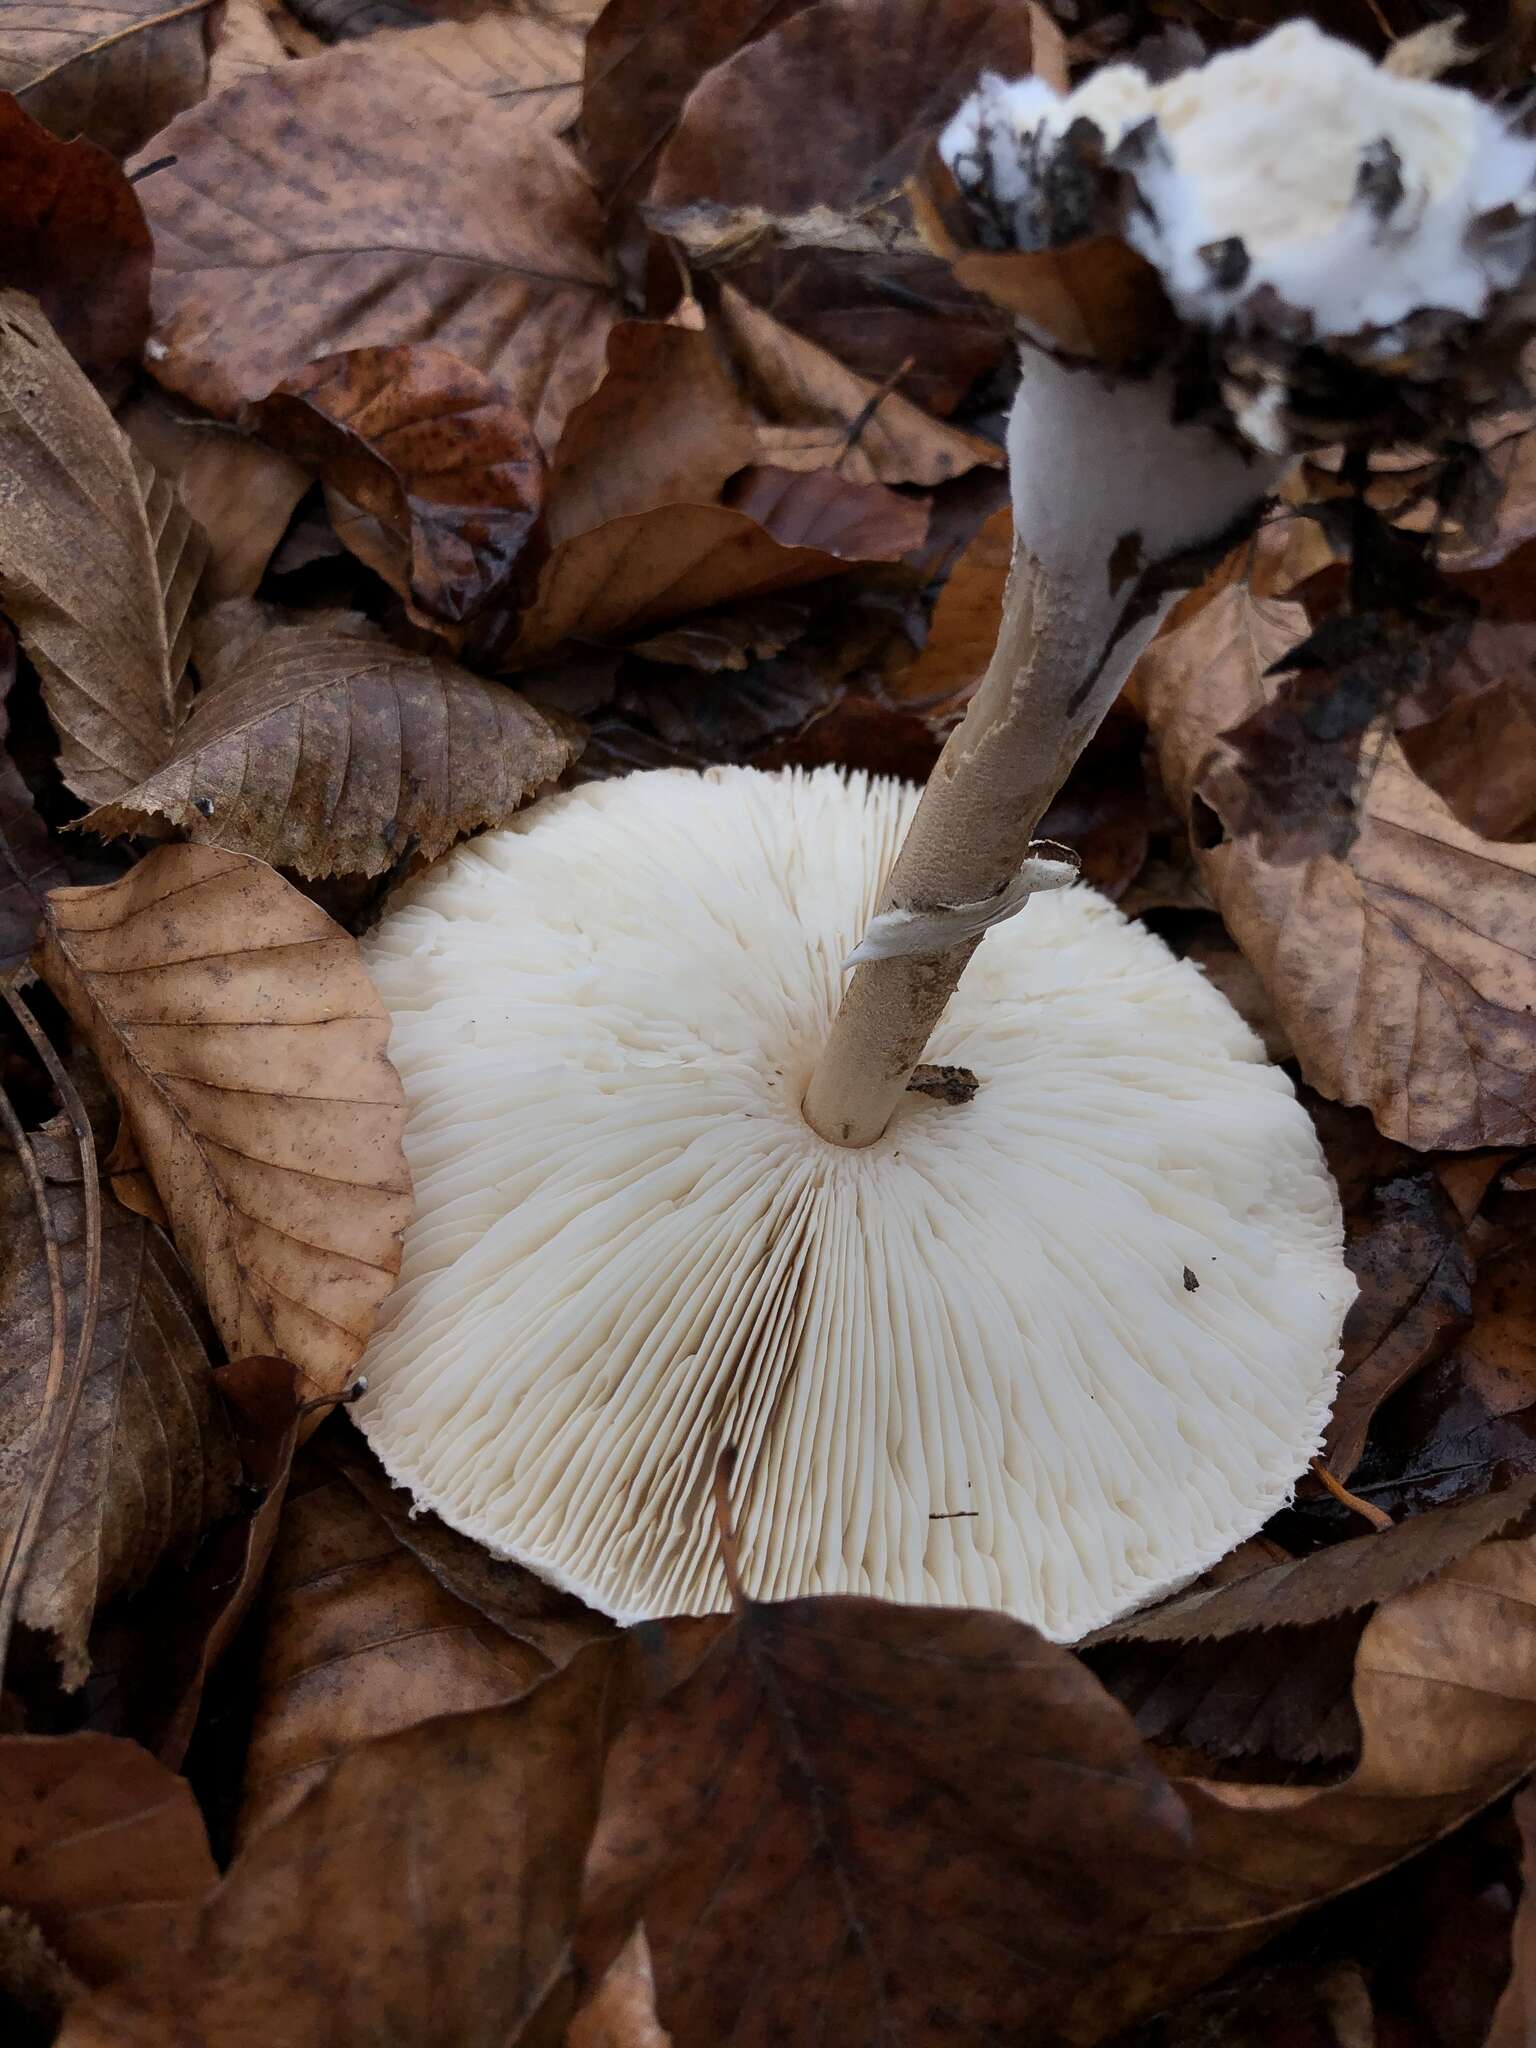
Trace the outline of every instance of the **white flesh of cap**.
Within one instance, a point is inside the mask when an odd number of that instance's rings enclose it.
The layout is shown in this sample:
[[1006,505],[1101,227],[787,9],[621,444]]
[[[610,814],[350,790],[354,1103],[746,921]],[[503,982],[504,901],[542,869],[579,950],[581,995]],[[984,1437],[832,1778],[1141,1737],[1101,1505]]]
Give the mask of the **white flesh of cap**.
[[764,1598],[843,1593],[1001,1608],[1067,1641],[1211,1564],[1285,1501],[1323,1431],[1352,1283],[1342,1261],[1340,1208],[1308,1115],[1221,993],[1085,886],[1043,895],[990,935],[960,984],[928,1057],[972,1068],[981,1090],[959,1108],[909,1093],[885,1137],[862,1152],[831,1147],[808,1129],[797,1106],[918,791],[859,776],[723,770],[645,774],[561,796],[453,853],[403,893],[367,946],[410,1106],[407,1146],[419,1198],[398,1292],[368,1353],[358,1418],[391,1474],[458,1528],[626,1620],[728,1605],[710,1488],[722,1447],[738,1447],[732,1495],[747,1589]]

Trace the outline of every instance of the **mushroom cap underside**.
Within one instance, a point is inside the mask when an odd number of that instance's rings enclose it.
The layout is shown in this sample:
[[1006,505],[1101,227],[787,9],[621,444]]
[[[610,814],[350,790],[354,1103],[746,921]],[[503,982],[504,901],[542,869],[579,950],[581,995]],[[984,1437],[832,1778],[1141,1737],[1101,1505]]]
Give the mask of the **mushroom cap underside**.
[[927,1056],[978,1077],[969,1103],[909,1092],[882,1140],[853,1152],[816,1137],[798,1109],[856,946],[918,798],[915,788],[856,775],[718,769],[644,774],[575,790],[460,848],[403,891],[367,945],[410,1107],[406,1144],[419,1196],[398,1290],[368,1351],[358,1419],[392,1475],[454,1526],[627,1621],[730,1604],[712,1492],[721,1452],[735,1447],[730,1497],[746,1590],[762,1598],[841,1593],[1004,1609],[1067,1641],[1199,1572],[1281,1506],[1322,1436],[1353,1284],[1343,1263],[1340,1206],[1308,1115],[1224,997],[1156,937],[1081,885],[1039,898],[988,936],[961,982]]

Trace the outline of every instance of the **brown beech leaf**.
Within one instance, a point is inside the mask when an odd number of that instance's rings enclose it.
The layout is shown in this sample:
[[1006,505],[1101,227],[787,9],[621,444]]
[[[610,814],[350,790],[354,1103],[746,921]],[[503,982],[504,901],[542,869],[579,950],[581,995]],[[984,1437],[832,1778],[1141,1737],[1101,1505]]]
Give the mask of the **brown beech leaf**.
[[991,442],[938,421],[895,390],[886,390],[846,368],[836,357],[782,324],[729,285],[723,285],[719,296],[725,327],[744,370],[750,395],[772,423],[772,453],[762,458],[783,469],[832,467],[851,481],[936,486],[978,466],[1001,467],[1004,452]]
[[280,0],[224,0],[215,17],[208,75],[208,93],[217,93],[282,64],[298,52],[287,46],[279,27],[280,20],[299,36],[308,34],[281,7]]
[[0,87],[15,94],[23,109],[55,134],[68,139],[80,134],[115,156],[125,156],[202,95],[208,82],[208,27],[212,0],[111,0],[109,5],[80,5],[71,0],[7,0],[0,7]]
[[1258,971],[1309,1082],[1328,1096],[1368,1106],[1382,1132],[1418,1149],[1530,1143],[1536,1136],[1536,1032],[1529,933],[1536,915],[1536,848],[1487,840],[1459,823],[1444,802],[1411,772],[1396,740],[1383,744],[1360,805],[1359,832],[1348,853],[1282,862],[1265,860],[1254,837],[1228,838],[1223,821],[1243,798],[1239,775],[1221,739],[1273,695],[1278,683],[1265,673],[1306,631],[1305,614],[1293,601],[1257,601],[1235,581],[1155,643],[1137,673],[1167,788],[1197,847],[1201,873],[1235,939]]
[[1514,1800],[1513,1815],[1520,1831],[1522,1890],[1511,1938],[1511,1966],[1509,1980],[1497,2006],[1484,2048],[1524,2048],[1536,2035],[1536,1788],[1528,1787]]
[[374,1738],[443,1714],[466,1712],[517,1699],[555,1668],[534,1645],[500,1629],[444,1587],[393,1534],[354,1488],[309,1451],[307,1472],[291,1486],[269,1575],[253,1719],[243,1787],[239,1834],[247,1842],[290,1810],[336,1757]]
[[503,588],[541,510],[544,460],[525,418],[493,381],[438,346],[420,345],[358,349],[313,361],[244,413],[251,426],[394,535],[407,553],[408,574],[403,592],[427,621],[466,624]]
[[237,2048],[237,2044],[448,2043],[457,2048],[556,2048],[575,2000],[568,1945],[601,1778],[614,1660],[610,1646],[599,1645],[510,1705],[432,1719],[365,1743],[340,1757],[294,1809],[246,1845],[203,1910],[193,1964],[145,1996],[137,2011],[108,2009],[106,2026],[63,2033],[60,2048],[84,2048],[85,2042],[158,2043],[173,2038],[187,2048]]
[[232,635],[221,656],[202,660],[203,688],[167,762],[121,799],[91,812],[85,822],[103,836],[138,831],[147,817],[167,816],[196,841],[225,846],[312,877],[338,873],[379,874],[411,847],[430,860],[469,830],[505,822],[539,787],[556,779],[578,751],[574,727],[538,710],[505,685],[486,681],[445,659],[406,652],[356,613],[271,614],[245,602],[213,616],[209,637],[231,616],[253,630]]
[[91,1046],[113,1087],[225,1346],[232,1355],[281,1353],[294,1361],[315,1395],[345,1389],[400,1264],[400,1234],[412,1208],[403,1148],[404,1094],[386,1053],[388,1021],[351,937],[273,871],[249,857],[205,846],[158,848],[118,883],[52,892],[39,969]]
[[850,485],[824,471],[802,474],[761,470],[746,473],[740,498],[735,506],[679,503],[613,519],[553,547],[511,653],[521,661],[543,654],[568,637],[596,639],[645,629],[705,607],[818,580],[856,562],[896,560],[921,543],[927,522],[926,507],[877,486]]
[[[1536,833],[1536,679],[1532,673],[1536,648],[1536,626],[1529,618],[1507,619],[1484,617],[1474,622],[1449,672],[1450,701],[1424,721],[1404,725],[1399,735],[1408,765],[1444,799],[1460,822],[1485,838],[1529,841]],[[1527,578],[1536,563],[1536,549],[1508,564],[1509,573]]]
[[7,287],[32,294],[71,354],[92,380],[115,393],[126,368],[137,361],[148,331],[151,236],[133,187],[118,164],[91,140],[60,141],[7,94],[0,94],[0,276]]
[[[46,891],[69,879],[27,788],[9,753],[0,750],[0,979],[10,978],[24,968],[41,925]],[[7,730],[4,695],[14,674],[15,644],[7,630],[0,632],[0,744]]]
[[730,476],[756,459],[757,445],[751,418],[707,333],[668,323],[631,320],[618,323],[609,334],[603,380],[570,414],[553,460],[545,529],[553,545],[614,519],[678,501],[710,503]]
[[461,20],[449,20],[399,32],[387,29],[371,45],[378,56],[425,64],[462,89],[490,99],[515,114],[521,122],[558,136],[575,122],[581,103],[584,32],[574,21],[549,17],[537,11],[502,8]]
[[454,85],[425,65],[395,61],[362,44],[276,68],[182,114],[150,143],[143,164],[163,163],[137,185],[155,235],[153,369],[161,382],[225,417],[321,356],[370,346],[434,343],[494,380],[521,408],[548,449],[572,404],[591,389],[614,313],[596,198],[565,147],[497,102]]
[[630,1651],[645,1671],[672,1679],[617,1737],[589,1861],[583,1956],[597,1970],[642,1915],[654,1965],[659,2019],[680,2048],[793,2040],[934,2042],[1051,2040],[1079,1985],[1111,1967],[1181,1874],[1187,1822],[1179,1800],[1143,1753],[1129,1718],[1072,1655],[1005,1617],[832,1598],[746,1606],[728,1623],[663,1623],[631,1632]]
[[312,481],[306,470],[275,448],[164,398],[151,387],[122,408],[117,419],[137,450],[176,491],[210,548],[199,594],[210,604],[253,595],[299,503]]
[[644,197],[689,93],[711,69],[804,8],[810,0],[716,0],[708,7],[681,5],[658,8],[654,0],[609,0],[587,38],[582,108],[584,157],[599,187],[608,199],[632,206]]
[[[127,1211],[104,1190],[101,1289],[97,1324],[79,1404],[30,1558],[17,1618],[47,1638],[65,1687],[78,1687],[88,1670],[87,1636],[97,1609],[143,1585],[163,1561],[185,1563],[206,1528],[231,1508],[239,1465],[197,1325],[189,1285],[171,1246],[155,1226]],[[50,1291],[30,1196],[16,1159],[0,1154],[0,1492],[17,1498],[40,1420],[52,1330]],[[61,1253],[72,1344],[78,1333],[84,1294],[84,1223],[79,1187],[50,1186],[49,1205]]]
[[91,802],[113,798],[159,764],[169,751],[184,706],[185,620],[201,566],[202,545],[174,491],[139,459],[31,300],[17,292],[0,291],[0,454],[9,484],[0,513],[0,600],[42,678],[44,698],[61,739],[60,768],[69,787]]
[[135,1744],[93,1733],[0,1737],[0,1903],[27,1916],[76,1977],[93,1988],[144,1973],[172,1972],[182,1964],[195,1933],[199,1909],[219,1877],[191,1787]]
[[901,702],[939,715],[964,704],[992,658],[1001,621],[1003,592],[1012,555],[1013,532],[1011,507],[1005,505],[988,517],[960,554],[935,604],[928,639],[919,658],[896,681],[895,692]]

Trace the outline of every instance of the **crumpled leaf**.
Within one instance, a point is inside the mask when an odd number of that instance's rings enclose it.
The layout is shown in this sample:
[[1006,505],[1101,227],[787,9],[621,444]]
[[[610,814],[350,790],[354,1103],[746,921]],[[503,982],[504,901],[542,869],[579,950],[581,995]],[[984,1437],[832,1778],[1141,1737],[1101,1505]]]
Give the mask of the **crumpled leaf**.
[[207,538],[209,550],[199,595],[209,604],[253,595],[299,503],[312,481],[307,472],[276,448],[165,399],[150,386],[121,409],[117,420],[136,448],[163,479],[174,486],[198,530]]
[[454,2042],[456,2048],[557,2048],[574,2002],[568,1940],[599,1788],[612,1680],[613,1652],[599,1645],[510,1706],[441,1717],[374,1740],[340,1758],[296,1809],[257,1836],[236,1859],[202,1914],[194,1964],[146,1989],[135,2007],[106,2006],[66,2024],[59,2048],[176,2040],[190,2048],[226,2048],[254,2038],[283,2043]]
[[895,560],[921,543],[927,522],[926,507],[878,487],[847,484],[826,471],[803,474],[761,470],[747,473],[735,506],[682,503],[613,519],[553,547],[511,653],[519,661],[543,654],[568,637],[599,638],[642,630],[708,606],[818,580],[853,562]]
[[[540,787],[557,779],[578,750],[577,729],[540,711],[503,684],[488,682],[439,657],[407,653],[356,613],[272,614],[248,605],[224,608],[208,622],[209,654],[202,659],[203,686],[171,756],[152,776],[83,821],[103,836],[138,831],[148,817],[167,816],[197,842],[224,846],[309,875],[382,873],[409,848],[433,859],[467,831],[504,822]],[[220,631],[231,634],[221,653],[212,651]]]
[[436,343],[495,381],[526,414],[548,450],[572,404],[592,388],[614,312],[596,199],[565,147],[496,102],[454,85],[425,65],[396,61],[362,44],[291,63],[241,84],[178,117],[148,145],[135,169],[169,158],[136,186],[155,236],[153,369],[160,382],[226,417],[319,356],[379,345]]
[[998,468],[1005,460],[997,445],[934,419],[896,390],[885,390],[847,369],[837,358],[779,322],[729,285],[722,285],[719,301],[726,330],[745,370],[749,392],[773,424],[759,434],[760,459],[785,469],[833,468],[851,481],[936,486],[979,465]]
[[388,1019],[349,936],[262,862],[223,850],[179,844],[155,850],[118,883],[52,892],[39,966],[109,1078],[217,1328],[231,1356],[278,1353],[294,1360],[315,1395],[344,1390],[399,1267],[401,1232],[412,1208],[401,1141],[405,1112],[400,1082],[387,1058]]
[[1235,939],[1258,971],[1309,1082],[1340,1101],[1367,1105],[1382,1132],[1418,1149],[1528,1143],[1536,1136],[1536,1017],[1527,1006],[1528,934],[1536,914],[1536,848],[1483,839],[1458,822],[1443,801],[1410,771],[1397,741],[1385,742],[1364,794],[1357,838],[1344,859],[1327,854],[1289,863],[1265,861],[1253,837],[1228,838],[1224,822],[1240,799],[1222,739],[1279,687],[1267,671],[1307,630],[1299,604],[1258,600],[1234,581],[1154,645],[1137,671],[1169,795],[1191,831],[1200,871]]
[[171,1973],[183,1963],[196,1928],[199,1908],[219,1877],[191,1787],[134,1744],[92,1732],[61,1736],[0,1736],[0,1901],[32,1919],[56,1955],[86,1984],[97,1987],[147,1971]]
[[[103,1189],[101,1293],[97,1324],[80,1400],[28,1565],[17,1618],[47,1638],[66,1689],[79,1686],[88,1668],[87,1638],[94,1615],[104,1604],[145,1584],[164,1560],[185,1562],[205,1529],[232,1506],[238,1467],[187,1284],[173,1249],[154,1225],[127,1212]],[[39,1422],[53,1328],[49,1288],[29,1193],[15,1157],[0,1153],[0,1494],[16,1500]],[[62,1257],[72,1345],[78,1333],[84,1293],[84,1223],[79,1188],[53,1184],[47,1194]]]
[[239,1835],[244,1844],[291,1810],[336,1757],[372,1739],[444,1714],[467,1712],[517,1699],[555,1668],[535,1645],[499,1628],[443,1586],[402,1544],[353,1487],[310,1451],[308,1472],[291,1487],[269,1576],[253,1720],[242,1794]]
[[19,292],[0,292],[0,459],[9,483],[0,515],[0,600],[42,678],[45,702],[61,738],[60,768],[70,788],[93,803],[113,798],[159,764],[170,748],[184,705],[185,619],[201,565],[202,545],[174,491],[141,462],[33,303]]
[[114,395],[127,368],[136,363],[148,332],[151,249],[150,232],[132,186],[118,164],[92,141],[58,141],[7,94],[0,94],[0,274],[6,288],[31,293],[71,354],[92,380]]
[[116,157],[126,155],[203,94],[208,80],[209,0],[112,0],[105,5],[75,4],[75,0],[12,0],[0,10],[0,87],[12,93],[31,116],[61,138],[82,135]]
[[468,623],[504,588],[542,507],[543,457],[523,415],[493,382],[440,347],[421,345],[359,349],[318,358],[244,412],[261,435],[308,468],[402,542],[409,568],[402,592],[427,622]]
[[710,503],[729,477],[755,460],[758,446],[751,419],[709,336],[698,330],[663,322],[627,320],[611,329],[602,381],[570,414],[553,460],[546,528],[552,545],[617,518],[680,501]]
[[730,1622],[656,1623],[631,1632],[632,1653],[655,1678],[650,1704],[627,1722],[614,1747],[589,1862],[583,1955],[597,1968],[642,1915],[655,1969],[658,2016],[679,2047],[786,2040],[941,2042],[1060,2038],[1059,2023],[1082,1983],[1111,1968],[1148,1914],[1180,1880],[1186,1824],[1180,1801],[1143,1754],[1129,1719],[1073,1656],[1006,1617],[833,1598],[744,1606]]

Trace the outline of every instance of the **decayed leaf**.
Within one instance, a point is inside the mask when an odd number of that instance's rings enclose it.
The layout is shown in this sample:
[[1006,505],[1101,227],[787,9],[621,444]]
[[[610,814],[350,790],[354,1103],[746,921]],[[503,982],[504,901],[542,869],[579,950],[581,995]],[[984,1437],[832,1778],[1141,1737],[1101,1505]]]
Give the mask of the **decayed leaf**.
[[1258,602],[1236,581],[1155,644],[1138,672],[1170,797],[1191,826],[1202,874],[1233,934],[1259,973],[1309,1081],[1327,1095],[1369,1107],[1381,1131],[1417,1148],[1529,1143],[1536,1135],[1536,1015],[1528,1008],[1531,927],[1536,920],[1536,848],[1486,840],[1459,823],[1442,800],[1409,770],[1397,741],[1385,742],[1361,803],[1359,834],[1345,858],[1325,853],[1289,863],[1263,860],[1255,838],[1227,839],[1222,822],[1241,798],[1219,738],[1270,699],[1278,684],[1265,671],[1306,632],[1305,616],[1294,602]]
[[565,147],[495,101],[466,91],[422,65],[392,61],[363,44],[288,64],[233,88],[180,116],[147,146],[143,165],[170,159],[137,185],[155,236],[153,368],[162,382],[226,417],[322,355],[377,345],[435,342],[496,381],[530,418],[545,448],[552,446],[571,404],[592,388],[613,311],[596,199]]
[[584,156],[601,190],[609,199],[632,205],[644,197],[688,94],[712,68],[803,9],[809,0],[719,0],[707,7],[681,5],[658,9],[654,0],[609,0],[587,40],[582,108]]
[[729,477],[756,459],[757,445],[751,419],[707,333],[663,322],[621,321],[608,338],[605,373],[593,393],[571,411],[554,458],[545,528],[554,545],[612,519],[651,510],[675,501],[713,502]]
[[[7,753],[0,751],[0,978],[8,978],[24,968],[41,924],[46,891],[68,879],[19,771]],[[4,694],[14,673],[15,644],[7,630],[0,633],[0,744],[4,741],[6,729]]]
[[927,521],[926,508],[877,486],[852,486],[824,471],[801,475],[765,470],[749,473],[737,505],[674,504],[608,521],[552,549],[512,653],[520,661],[541,655],[568,637],[599,638],[643,629],[708,606],[814,581],[856,561],[894,560],[921,544]]
[[112,2011],[100,2030],[64,2031],[60,2048],[175,2040],[193,2048],[227,2048],[256,2039],[295,2044],[449,2041],[457,2048],[557,2048],[573,2004],[569,1939],[601,1773],[612,1671],[612,1651],[597,1645],[565,1670],[510,1706],[439,1718],[375,1740],[341,1757],[295,1810],[257,1836],[237,1858],[201,1917],[194,1965],[161,1986],[148,2011]]
[[541,509],[544,461],[523,415],[491,380],[439,347],[419,345],[360,349],[317,359],[245,413],[260,434],[320,476],[360,511],[380,523],[402,544],[408,566],[403,593],[428,621],[466,624],[503,588]]
[[995,647],[1002,614],[1002,600],[1013,549],[1012,507],[1003,506],[984,522],[960,555],[935,604],[928,639],[918,660],[898,678],[895,689],[901,702],[938,713],[964,702],[985,671]]
[[385,30],[372,47],[383,58],[425,64],[464,90],[489,98],[516,114],[520,121],[557,136],[572,125],[580,109],[584,32],[575,22],[507,8],[400,32]]
[[381,873],[410,848],[432,859],[466,831],[504,822],[530,795],[559,776],[578,750],[575,726],[543,714],[505,685],[487,682],[444,659],[405,652],[364,619],[349,613],[276,614],[226,607],[210,623],[210,640],[232,615],[253,630],[232,635],[222,653],[202,660],[203,687],[169,759],[153,775],[84,821],[102,835],[136,832],[150,816],[167,816],[196,841],[232,848],[308,875]]
[[401,1141],[405,1104],[386,1052],[388,1020],[349,936],[270,869],[254,859],[204,846],[158,848],[117,884],[52,892],[39,969],[92,1047],[118,1098],[224,1343],[231,1354],[279,1353],[293,1360],[316,1395],[345,1388],[396,1273],[411,1200]]
[[59,141],[7,95],[0,94],[0,274],[5,286],[32,294],[76,361],[96,383],[116,391],[126,367],[136,362],[148,332],[151,249],[149,230],[132,187],[119,165],[91,141]]
[[836,1598],[745,1607],[731,1623],[665,1623],[634,1632],[632,1649],[654,1675],[672,1661],[671,1683],[625,1726],[615,1745],[589,1864],[584,1953],[596,1968],[642,1916],[654,1963],[659,2018],[681,2048],[724,2042],[1052,2040],[1080,1984],[1109,1968],[1180,1875],[1187,1823],[1179,1800],[1144,1756],[1129,1719],[1073,1656],[1005,1617]]
[[535,1646],[501,1630],[439,1583],[393,1535],[352,1487],[317,1459],[290,1491],[270,1572],[254,1716],[243,1786],[239,1834],[246,1843],[289,1811],[336,1757],[368,1741],[443,1714],[468,1712],[519,1698],[554,1668]]
[[[189,1304],[187,1282],[171,1247],[153,1225],[125,1210],[104,1190],[100,1308],[79,1405],[28,1565],[18,1619],[47,1637],[67,1688],[79,1686],[88,1668],[86,1641],[93,1617],[103,1604],[144,1584],[163,1560],[185,1561],[202,1532],[232,1505],[238,1463]],[[49,1289],[30,1197],[16,1159],[0,1154],[0,1494],[16,1500],[39,1423],[52,1329]],[[72,1345],[78,1333],[84,1284],[83,1217],[78,1188],[55,1185],[47,1193],[62,1257]]]
[[1004,454],[993,443],[940,422],[894,390],[885,390],[847,369],[837,358],[787,327],[727,284],[720,292],[721,311],[734,348],[745,368],[750,394],[774,424],[762,458],[786,469],[833,467],[850,481],[935,486],[980,465],[1001,466]]
[[89,1732],[57,1737],[16,1735],[0,1738],[0,1902],[32,1919],[54,1952],[80,1980],[91,1986],[177,1968],[189,1949],[200,1906],[218,1879],[191,1787],[134,1744]]
[[0,599],[42,677],[45,701],[61,737],[60,769],[71,788],[91,802],[113,798],[158,765],[169,751],[183,709],[184,625],[201,562],[201,545],[173,490],[143,465],[33,303],[18,292],[0,292],[0,457],[8,483],[0,514]]
[[29,114],[60,137],[84,136],[116,156],[126,155],[202,94],[208,79],[208,18],[212,0],[112,0],[110,5],[78,5],[72,0],[9,0],[0,9],[0,87],[13,93]]
[[200,589],[208,602],[252,596],[311,479],[301,466],[270,445],[171,404],[151,389],[125,406],[117,418],[133,444],[164,480],[174,484],[188,513],[208,541],[209,552]]

